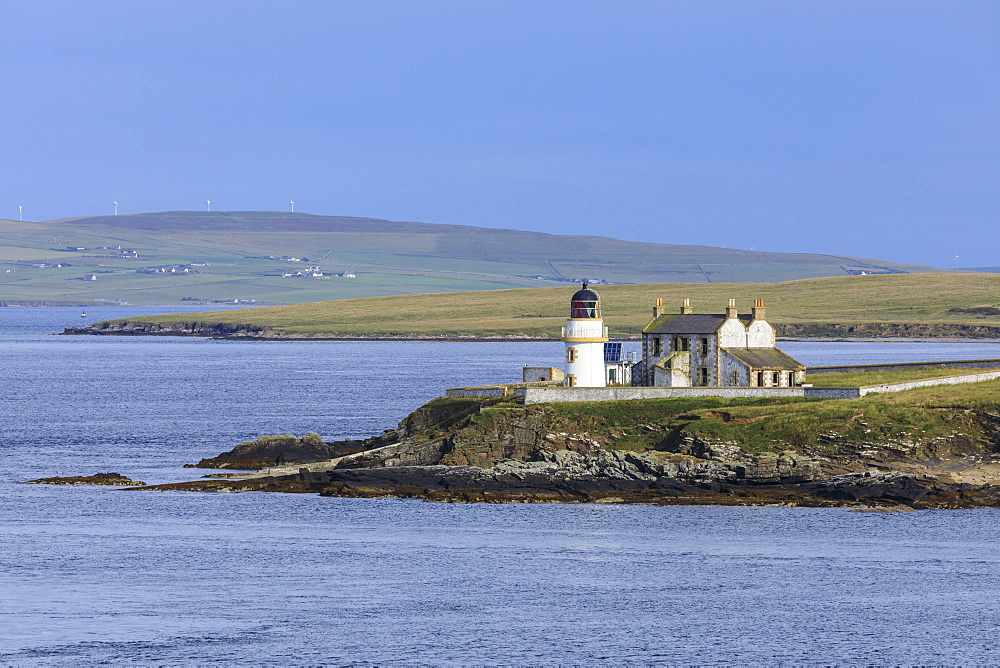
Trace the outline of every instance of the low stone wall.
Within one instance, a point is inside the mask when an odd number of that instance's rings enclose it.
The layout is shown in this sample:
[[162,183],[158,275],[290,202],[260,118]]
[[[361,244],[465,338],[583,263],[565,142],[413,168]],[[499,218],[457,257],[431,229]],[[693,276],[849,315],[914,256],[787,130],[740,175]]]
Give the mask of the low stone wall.
[[868,386],[860,388],[861,395],[897,392],[916,388],[979,382],[994,380],[1000,378],[1000,371],[972,374],[967,374],[929,379],[883,384]]
[[[597,388],[550,386],[500,385],[447,389],[446,396],[493,398],[516,397],[526,405],[556,402],[594,402],[695,397],[747,398],[798,397],[830,399],[848,399],[857,398],[870,394],[889,393],[925,387],[971,383],[1000,379],[1000,370],[986,372],[858,387],[837,387],[827,388],[805,387],[753,388],[739,387],[619,387]],[[862,367],[842,367],[858,369]]]
[[527,388],[558,388],[562,387],[561,381],[555,380],[527,383],[514,383],[494,385],[447,388],[445,396],[477,398],[495,398],[514,397],[517,390]]
[[820,388],[798,387],[774,388],[708,387],[665,387],[575,388],[552,387],[550,388],[520,388],[515,391],[515,395],[522,399],[526,405],[555,402],[590,402],[713,396],[725,398],[809,397],[837,399],[857,398],[861,396],[860,388]]
[[1000,369],[1000,359],[990,359],[986,360],[967,360],[886,364],[807,367],[807,375],[837,372],[866,371],[887,371],[909,369],[938,368],[993,368]]
[[510,387],[499,385],[497,386],[484,386],[472,387],[452,388],[446,389],[445,396],[454,397],[481,398],[502,398],[506,396],[510,393]]

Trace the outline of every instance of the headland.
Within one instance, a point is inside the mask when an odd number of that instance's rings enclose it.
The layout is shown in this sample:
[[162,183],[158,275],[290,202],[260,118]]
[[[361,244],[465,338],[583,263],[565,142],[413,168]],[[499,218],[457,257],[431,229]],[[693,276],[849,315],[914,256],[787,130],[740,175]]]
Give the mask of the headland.
[[441,397],[409,414],[395,429],[361,441],[324,442],[318,437],[264,437],[193,465],[228,471],[191,482],[133,488],[137,490],[270,491],[371,498],[395,497],[450,502],[591,502],[677,504],[852,506],[903,508],[1000,507],[1000,380],[957,386],[935,386],[845,400],[786,397],[743,399],[708,397],[525,405],[506,399]]
[[[768,283],[643,284],[601,286],[611,339],[638,339],[649,318],[649,306],[657,297],[672,305],[690,297],[695,304],[723,304],[732,297],[744,305],[758,298],[767,300],[769,315],[779,337],[858,339],[869,338],[1000,339],[1000,306],[995,295],[1000,294],[1000,274],[939,273],[847,276]],[[189,336],[262,340],[556,340],[565,320],[562,305],[567,288],[558,287],[373,297],[214,312],[169,314],[110,320],[65,330],[67,334]]]

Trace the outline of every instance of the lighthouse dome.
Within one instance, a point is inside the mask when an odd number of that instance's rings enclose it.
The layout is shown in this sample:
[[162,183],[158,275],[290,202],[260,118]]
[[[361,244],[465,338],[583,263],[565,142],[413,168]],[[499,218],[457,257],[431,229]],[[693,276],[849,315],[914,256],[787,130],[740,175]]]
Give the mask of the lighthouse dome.
[[595,302],[600,301],[600,297],[598,293],[585,287],[584,289],[579,290],[572,296],[571,301],[575,302],[579,301],[584,302]]
[[571,299],[571,311],[570,315],[571,319],[597,319],[601,318],[600,305],[600,297],[598,293],[592,290],[588,289],[588,283],[584,282],[581,289],[574,294]]

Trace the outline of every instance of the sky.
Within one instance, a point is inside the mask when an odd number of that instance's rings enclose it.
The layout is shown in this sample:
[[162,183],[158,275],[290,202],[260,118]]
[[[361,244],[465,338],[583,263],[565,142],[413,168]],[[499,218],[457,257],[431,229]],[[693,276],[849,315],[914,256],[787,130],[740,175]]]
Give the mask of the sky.
[[34,220],[111,213],[116,199],[121,213],[211,208],[215,210],[290,210],[316,213],[604,236],[661,243],[698,244],[783,252],[834,253],[945,267],[1000,266],[1000,3],[995,0],[771,0],[763,1],[452,0],[264,0],[4,0],[0,5],[0,218]]

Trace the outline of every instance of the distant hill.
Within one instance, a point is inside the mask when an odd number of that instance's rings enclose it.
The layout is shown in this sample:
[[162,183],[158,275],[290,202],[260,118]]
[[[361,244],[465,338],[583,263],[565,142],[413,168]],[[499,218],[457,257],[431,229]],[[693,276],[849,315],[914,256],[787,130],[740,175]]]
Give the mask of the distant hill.
[[596,283],[700,283],[767,282],[857,274],[937,272],[941,269],[836,255],[771,253],[705,246],[644,243],[593,236],[555,235],[526,231],[281,212],[177,212],[70,218],[32,223],[0,221],[0,301],[65,302],[82,303],[99,300],[147,304],[201,303],[238,300],[259,303],[297,303],[372,296],[547,286],[587,278]]

